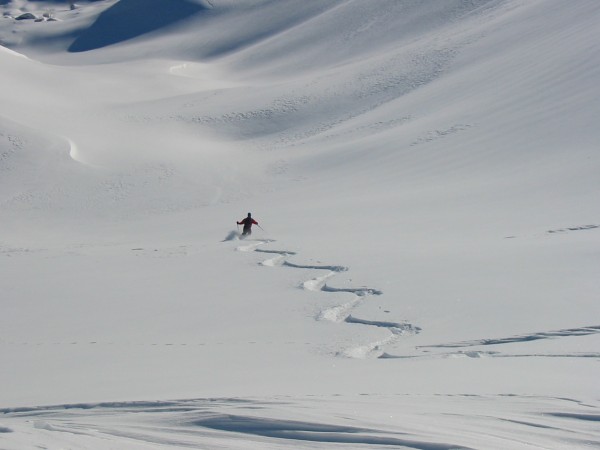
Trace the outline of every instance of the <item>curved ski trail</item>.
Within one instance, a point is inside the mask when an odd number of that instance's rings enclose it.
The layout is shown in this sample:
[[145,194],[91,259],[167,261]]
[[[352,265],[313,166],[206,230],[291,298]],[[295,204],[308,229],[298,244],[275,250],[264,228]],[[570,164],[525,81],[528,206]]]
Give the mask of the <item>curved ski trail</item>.
[[324,275],[318,276],[302,282],[299,286],[304,290],[314,292],[339,293],[348,293],[353,297],[345,303],[324,309],[316,315],[315,320],[380,328],[388,330],[388,336],[377,341],[335,352],[336,356],[364,359],[371,357],[379,358],[385,355],[383,348],[404,336],[419,333],[421,329],[409,323],[401,323],[360,319],[352,315],[352,311],[362,304],[368,296],[380,295],[384,293],[377,289],[367,287],[349,288],[338,288],[327,285],[328,281],[340,273],[348,271],[349,267],[338,265],[304,265],[290,262],[288,258],[297,254],[296,252],[284,250],[266,250],[259,247],[276,241],[268,239],[262,239],[250,244],[236,247],[236,251],[247,252],[256,252],[274,255],[260,262],[261,266],[274,267],[278,266],[299,269],[326,271]]

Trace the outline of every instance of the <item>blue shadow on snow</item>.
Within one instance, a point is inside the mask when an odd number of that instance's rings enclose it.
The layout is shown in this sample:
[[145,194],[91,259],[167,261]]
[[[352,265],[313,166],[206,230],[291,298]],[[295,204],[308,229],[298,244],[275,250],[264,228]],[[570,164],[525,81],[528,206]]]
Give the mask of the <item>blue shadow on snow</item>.
[[94,24],[80,34],[67,50],[71,52],[82,52],[97,49],[122,42],[173,24],[189,17],[194,14],[210,9],[196,0],[120,0],[101,14]]

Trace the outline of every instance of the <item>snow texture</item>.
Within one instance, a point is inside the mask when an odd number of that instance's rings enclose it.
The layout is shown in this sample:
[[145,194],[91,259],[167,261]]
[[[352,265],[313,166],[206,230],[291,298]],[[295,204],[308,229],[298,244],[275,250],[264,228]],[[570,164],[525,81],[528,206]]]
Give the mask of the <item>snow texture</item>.
[[[600,3],[595,0],[312,0],[80,0],[73,5],[59,0],[0,0],[0,345],[0,448],[11,450],[46,448],[109,449],[207,448],[218,449],[410,448],[415,449],[586,449],[600,447],[598,381],[600,377],[600,176],[600,92]],[[249,213],[260,223],[245,237],[234,224]]]

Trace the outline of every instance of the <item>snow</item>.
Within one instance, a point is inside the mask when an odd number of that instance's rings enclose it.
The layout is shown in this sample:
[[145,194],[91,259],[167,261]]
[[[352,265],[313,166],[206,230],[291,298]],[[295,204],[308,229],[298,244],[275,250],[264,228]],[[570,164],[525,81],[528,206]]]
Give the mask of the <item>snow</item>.
[[[0,448],[134,448],[368,448],[467,449],[594,448],[599,445],[600,276],[600,157],[599,152],[600,4],[594,0],[297,1],[293,0],[81,0],[72,11],[66,2],[14,0],[0,3],[0,197]],[[250,212],[260,224],[243,240],[234,224]],[[27,12],[57,21],[18,21],[13,18]]]

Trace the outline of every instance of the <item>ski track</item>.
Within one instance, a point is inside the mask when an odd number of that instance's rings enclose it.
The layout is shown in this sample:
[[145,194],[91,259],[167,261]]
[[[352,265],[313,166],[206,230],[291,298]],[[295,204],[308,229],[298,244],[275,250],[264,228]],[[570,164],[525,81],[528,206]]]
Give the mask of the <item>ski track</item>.
[[476,359],[481,358],[572,358],[576,359],[581,358],[589,358],[600,359],[600,352],[584,352],[562,353],[504,353],[496,351],[458,351],[456,352],[430,354],[408,355],[396,355],[384,352],[379,356],[379,359],[420,359],[443,358],[472,358]]
[[[304,291],[331,293],[346,293],[351,295],[348,301],[322,310],[316,316],[314,320],[372,327],[387,330],[388,335],[380,340],[337,351],[336,356],[361,359],[369,358],[388,359],[419,358],[454,358],[458,357],[477,358],[491,357],[496,358],[513,358],[526,357],[549,358],[600,358],[599,352],[550,353],[503,353],[498,351],[464,350],[464,348],[529,342],[537,340],[600,334],[600,325],[596,325],[550,331],[538,332],[500,338],[493,338],[419,346],[415,347],[418,351],[424,352],[419,354],[399,355],[390,354],[383,349],[404,336],[419,334],[423,329],[408,322],[393,322],[361,319],[351,313],[369,297],[383,295],[383,291],[369,287],[341,288],[329,286],[328,281],[337,275],[349,270],[347,266],[316,264],[300,264],[289,262],[288,257],[298,255],[294,251],[262,249],[261,246],[276,242],[270,239],[260,239],[247,244],[236,247],[235,251],[248,252],[258,252],[274,256],[260,262],[262,266],[324,271],[324,275],[316,276],[299,284]],[[456,349],[455,351],[436,353],[429,353],[430,349]],[[593,226],[577,227],[577,230],[585,230],[599,227]],[[567,230],[556,230],[552,232],[561,232]]]
[[316,315],[315,320],[380,328],[388,330],[388,336],[378,341],[339,351],[334,354],[343,357],[364,359],[370,357],[380,357],[384,355],[383,347],[394,342],[402,336],[420,333],[421,328],[408,323],[402,323],[366,320],[352,316],[351,312],[370,296],[378,296],[384,293],[380,290],[368,287],[346,288],[338,288],[327,285],[327,281],[339,274],[348,271],[348,267],[339,265],[299,264],[288,261],[288,257],[296,255],[296,252],[284,250],[267,250],[259,247],[274,242],[274,240],[264,239],[249,244],[236,247],[235,251],[248,252],[255,252],[276,255],[259,263],[264,266],[271,267],[279,266],[300,269],[327,271],[324,275],[318,276],[302,282],[299,286],[304,290],[314,292],[339,293],[347,293],[353,295],[349,301],[339,305],[324,309]]
[[236,251],[245,252],[252,252],[262,245],[272,242],[274,241],[270,240],[255,240],[245,239],[245,241],[249,241],[253,242],[249,244],[236,247]]
[[590,224],[588,225],[584,225],[565,228],[559,229],[548,230],[547,233],[551,234],[562,233],[566,233],[572,231],[581,231],[595,229],[600,228],[600,225],[594,224]]
[[583,336],[600,333],[600,325],[589,326],[551,331],[539,332],[502,338],[490,339],[484,339],[451,343],[422,346],[417,348],[457,348],[482,346],[519,343],[545,339],[549,339],[561,337]]
[[[460,349],[472,347],[513,344],[518,343],[524,343],[539,340],[571,337],[586,336],[596,334],[600,334],[600,325],[582,327],[532,333],[501,338],[485,339],[421,346],[415,347],[418,349]],[[491,357],[496,358],[516,358],[525,357],[548,358],[600,358],[600,352],[545,353],[503,353],[499,351],[488,351],[475,349],[473,350],[457,350],[453,352],[446,352],[434,354],[429,353],[416,355],[394,355],[387,353],[380,355],[380,359],[423,358],[439,357],[446,358],[460,357],[479,358]]]

